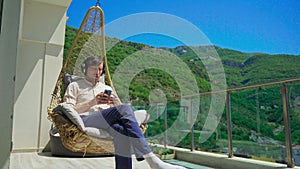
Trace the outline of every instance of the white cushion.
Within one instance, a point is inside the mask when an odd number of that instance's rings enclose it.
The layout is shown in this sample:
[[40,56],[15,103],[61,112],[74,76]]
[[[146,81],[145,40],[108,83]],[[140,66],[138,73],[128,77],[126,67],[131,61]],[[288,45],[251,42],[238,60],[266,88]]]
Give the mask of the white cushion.
[[85,131],[85,127],[83,122],[81,118],[74,108],[66,103],[61,103],[57,105],[53,110],[53,112],[61,112],[65,115],[76,125],[77,125],[80,130]]
[[140,124],[145,123],[149,120],[150,116],[146,111],[147,110],[136,110],[135,112],[134,110],[135,117],[139,125],[142,125]]
[[92,127],[86,127],[85,130],[86,134],[88,134],[90,136],[102,139],[111,139],[113,138],[106,130],[102,129],[100,129]]
[[[91,127],[85,127],[85,126],[80,116],[73,107],[66,103],[60,103],[58,106],[53,109],[53,112],[60,112],[67,116],[72,122],[73,123],[78,126],[78,128],[84,132],[88,135],[94,137],[102,139],[112,139],[112,138],[109,133],[105,130]],[[140,124],[148,121],[150,117],[149,114],[147,114],[146,110],[137,110],[135,111],[134,112],[135,116],[138,123],[140,126]]]
[[53,109],[53,112],[60,112],[67,116],[80,130],[84,132],[88,135],[94,137],[102,139],[112,139],[112,138],[109,133],[105,130],[91,127],[85,127],[85,126],[80,116],[73,107],[65,103],[60,103],[58,106]]

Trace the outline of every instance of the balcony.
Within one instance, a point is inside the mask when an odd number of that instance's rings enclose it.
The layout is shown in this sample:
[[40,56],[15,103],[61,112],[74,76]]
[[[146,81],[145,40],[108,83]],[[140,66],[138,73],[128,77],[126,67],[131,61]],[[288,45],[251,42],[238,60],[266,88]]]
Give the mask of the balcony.
[[[164,105],[158,103],[148,110],[152,117],[146,135],[153,150],[159,148],[168,148],[176,151],[175,159],[168,162],[186,166],[187,168],[204,169],[216,168],[229,169],[277,169],[294,168],[299,169],[300,158],[299,157],[300,153],[297,139],[299,139],[296,116],[299,115],[300,103],[299,79],[291,79],[289,80],[281,81],[244,87],[223,91],[203,93],[198,96],[184,97],[184,102],[190,104],[185,106],[170,106],[170,104]],[[39,153],[35,152],[13,152],[11,156],[10,168],[16,169],[22,168],[93,168],[96,166],[103,166],[103,168],[114,168],[114,157],[80,158],[52,157],[50,152],[43,152]],[[209,130],[201,130],[205,124],[199,125],[203,119],[198,117],[208,116],[209,109],[207,106],[211,100],[211,96],[216,93],[225,93],[226,99],[226,107],[223,114],[215,114],[209,116],[217,122],[214,130],[208,136]],[[182,112],[178,115],[182,121],[188,123],[180,127],[176,126],[176,130],[187,136],[174,146],[174,134],[168,130],[170,125],[174,123],[169,115],[177,111]],[[160,138],[152,135],[156,127],[152,126],[156,118],[159,120],[155,124],[163,128]],[[133,164],[134,168],[149,168],[145,161],[141,162],[137,162],[134,158]],[[200,99],[199,111],[194,112],[195,108],[193,102],[195,98]],[[267,130],[271,125],[275,129],[271,132]],[[236,122],[242,119],[248,120],[242,120],[242,124]],[[203,134],[208,137],[203,141]]]
[[[239,157],[229,158],[225,155],[196,151],[191,152],[191,150],[173,147],[176,151],[176,160],[170,160],[166,162],[172,163],[177,165],[181,165],[191,169],[234,169],[287,169],[286,165],[282,164],[274,163],[242,158]],[[101,168],[105,169],[110,168],[114,168],[115,163],[114,161],[114,157],[106,157],[78,158],[56,157],[51,156],[51,152],[43,152],[39,153],[35,152],[16,152],[11,154],[10,169],[38,169],[42,168],[53,169],[62,168],[79,169],[88,169]],[[150,168],[145,161],[137,162],[133,156],[133,169],[150,169]],[[300,169],[300,167],[294,167],[294,169]]]
[[[149,141],[169,147],[171,145],[182,148],[189,149],[193,157],[185,158],[187,155],[177,156],[180,160],[189,161],[196,163],[202,160],[195,157],[200,153],[193,153],[198,151],[213,153],[219,158],[223,159],[227,159],[232,162],[236,160],[254,164],[265,162],[280,165],[276,167],[291,167],[300,166],[299,133],[300,130],[299,125],[300,103],[299,78],[291,79],[230,89],[203,93],[191,96],[185,96],[178,99],[174,99],[164,105],[160,103],[150,106],[149,111],[153,119],[149,124],[149,129],[146,134]],[[222,165],[210,164],[205,162],[211,160],[204,160],[201,164],[219,168],[225,168],[226,162],[222,162]],[[192,161],[189,159],[198,159]],[[216,104],[212,104],[214,100]],[[257,161],[253,163],[252,160]]]

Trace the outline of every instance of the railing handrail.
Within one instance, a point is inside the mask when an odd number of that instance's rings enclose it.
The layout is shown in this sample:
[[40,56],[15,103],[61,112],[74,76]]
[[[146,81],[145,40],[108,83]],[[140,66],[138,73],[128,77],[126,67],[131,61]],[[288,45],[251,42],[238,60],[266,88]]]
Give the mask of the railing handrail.
[[276,81],[264,83],[256,84],[252,85],[244,86],[228,89],[219,90],[215,91],[202,92],[202,93],[195,94],[183,96],[181,98],[179,97],[173,97],[169,99],[171,100],[176,100],[184,98],[188,98],[201,96],[213,94],[220,93],[231,92],[241,90],[255,88],[265,86],[275,85],[278,84],[289,83],[293,82],[300,81],[300,77],[296,78],[294,78],[283,80]]
[[[225,92],[226,96],[226,100],[227,120],[228,144],[229,152],[228,156],[230,159],[233,155],[232,146],[232,125],[231,116],[230,94],[231,92],[241,90],[255,88],[265,86],[275,85],[280,84],[281,86],[281,94],[283,107],[284,125],[285,129],[286,145],[286,157],[287,167],[289,167],[293,168],[295,165],[295,163],[292,151],[292,147],[291,134],[290,123],[288,107],[288,101],[286,83],[300,81],[300,78],[293,78],[291,79],[281,80],[272,82],[257,84],[246,86],[223,90],[206,92],[197,94],[184,96],[180,98],[179,97],[175,97],[171,98],[171,100],[175,100],[179,99],[186,98],[192,99],[193,97],[197,97],[211,94]],[[194,149],[194,137],[193,139],[194,129],[192,125],[190,129],[191,135],[191,143],[190,147],[192,152]],[[165,146],[165,148],[167,144],[166,125],[166,110],[165,108],[164,115],[164,120],[165,124],[164,128],[165,130],[164,134]],[[192,115],[192,110],[191,113]]]

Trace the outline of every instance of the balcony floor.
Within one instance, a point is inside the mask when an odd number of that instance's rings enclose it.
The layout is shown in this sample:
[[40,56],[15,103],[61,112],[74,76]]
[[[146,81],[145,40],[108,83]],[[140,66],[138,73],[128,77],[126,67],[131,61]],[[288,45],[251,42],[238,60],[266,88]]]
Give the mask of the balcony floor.
[[[79,158],[75,158],[57,157],[51,156],[50,152],[41,153],[33,152],[23,152],[21,153],[11,153],[10,166],[11,169],[57,169],[61,168],[70,169],[93,169],[97,168],[102,169],[107,169],[114,168],[115,163],[114,161],[114,157],[95,157]],[[133,168],[135,169],[139,169],[141,168],[146,169],[150,169],[150,168],[145,161],[139,162],[137,162],[134,157],[133,160]]]
[[[60,168],[73,169],[92,169],[96,168],[103,169],[111,169],[115,167],[114,157],[97,157],[79,158],[75,158],[57,157],[51,156],[51,152],[36,153],[38,152],[17,152],[11,153],[10,164],[10,169],[56,169]],[[198,165],[181,161],[175,160],[167,160],[167,162],[178,165],[184,166],[190,169],[214,169],[207,167]],[[133,169],[151,169],[146,162],[147,161],[137,162],[133,156]]]

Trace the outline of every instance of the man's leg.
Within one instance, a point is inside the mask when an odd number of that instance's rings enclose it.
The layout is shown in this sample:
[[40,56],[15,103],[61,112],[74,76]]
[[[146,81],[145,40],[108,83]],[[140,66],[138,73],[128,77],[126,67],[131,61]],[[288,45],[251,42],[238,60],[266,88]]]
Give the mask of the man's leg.
[[[86,118],[83,118],[84,124],[85,122],[86,127],[95,127],[101,129],[105,129],[114,135],[115,138],[117,138],[115,144],[118,152],[122,152],[123,150],[128,153],[131,151],[123,149],[124,143],[128,139],[132,146],[136,147],[136,157],[144,157],[151,168],[160,169],[166,169],[164,168],[173,169],[182,169],[185,167],[176,166],[166,163],[165,163],[158,158],[152,153],[150,148],[136,121],[134,114],[130,106],[126,105],[118,105],[120,106],[113,107],[91,115]],[[124,163],[128,164],[128,155],[122,157],[116,156],[116,166],[122,166],[123,160],[125,160]],[[131,147],[129,143],[127,147]]]
[[142,159],[143,155],[151,152],[151,150],[146,139],[143,134],[135,118],[135,116],[131,106],[129,105],[124,104],[122,105],[115,106],[119,116],[118,119],[119,119],[118,123],[123,126],[124,126],[125,129],[124,132],[119,132],[123,135],[129,138],[129,139],[131,143],[134,148],[136,156],[138,159]]
[[103,117],[96,114],[92,114],[94,115],[86,116],[82,116],[82,118],[86,127],[93,127],[101,129],[107,129],[108,133],[113,137],[114,146],[115,150],[115,161],[116,169],[131,169],[132,167],[131,151],[130,146],[130,142],[128,137],[125,137],[118,132],[124,133],[125,132],[124,127],[120,125],[117,123],[111,125],[111,127],[106,125],[108,125],[106,121],[104,121]]
[[[129,139],[133,146],[140,151],[135,151],[138,158],[140,158],[145,154],[147,154],[151,152],[146,139],[141,131],[139,126],[135,118],[135,116],[131,106],[125,104],[121,105],[120,105],[103,110],[99,112],[96,112],[90,115],[83,118],[84,123],[86,127],[93,127],[107,130],[111,128],[112,129],[116,127],[111,127],[116,123],[120,124],[124,129],[121,130],[115,129],[119,132],[114,133],[116,134],[110,133],[111,134],[116,135],[120,135],[117,137],[121,140]],[[114,131],[115,130],[110,130],[110,132]]]
[[[130,142],[129,137],[125,136],[128,134],[124,134],[124,133],[127,133],[126,129],[120,124],[118,123],[116,123],[112,125],[112,128],[113,130],[108,129],[108,131],[113,137],[117,139],[117,141],[121,141],[120,144],[121,145],[127,145],[125,146],[131,149],[128,149],[124,150],[124,146],[122,147],[118,153],[118,155],[120,155],[126,157],[131,157],[132,153],[131,152],[132,149],[130,148],[132,147],[134,152],[136,156],[137,161],[141,161],[144,160],[143,155],[145,155],[134,146],[132,146]],[[120,135],[119,133],[123,133],[123,134],[123,135]],[[116,134],[116,130],[118,132],[118,134]],[[118,142],[114,143],[117,144]],[[127,153],[130,152],[129,154]]]
[[118,132],[125,132],[123,126],[120,125],[116,123],[112,125],[112,128],[108,129],[108,132],[112,135],[114,139],[115,153],[115,157],[116,169],[131,169],[132,167],[131,148],[129,139],[125,137],[121,137],[121,139],[119,134],[116,134],[116,130]]

